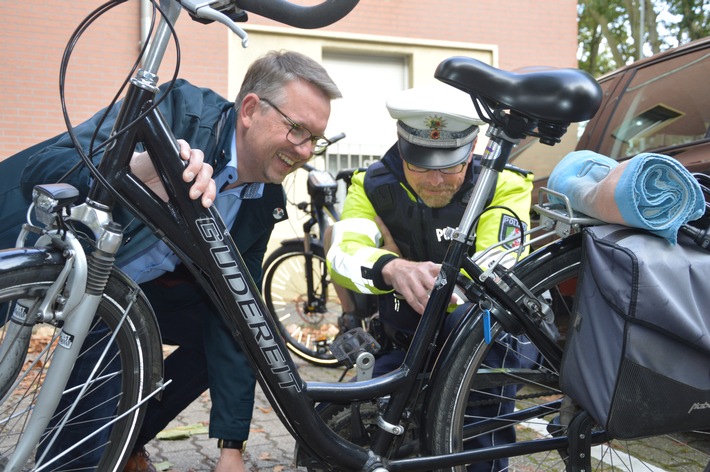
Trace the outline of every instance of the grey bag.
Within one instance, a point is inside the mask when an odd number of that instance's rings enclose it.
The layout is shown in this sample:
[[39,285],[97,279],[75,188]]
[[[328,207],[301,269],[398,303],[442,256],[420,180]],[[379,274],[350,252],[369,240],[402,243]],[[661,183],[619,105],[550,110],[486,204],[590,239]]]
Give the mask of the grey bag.
[[564,391],[614,437],[628,439],[685,430],[710,428],[710,298],[710,254],[681,235],[678,245],[672,246],[665,240],[641,231],[617,225],[604,225],[584,229],[582,266],[577,288],[574,314],[562,363],[560,382]]

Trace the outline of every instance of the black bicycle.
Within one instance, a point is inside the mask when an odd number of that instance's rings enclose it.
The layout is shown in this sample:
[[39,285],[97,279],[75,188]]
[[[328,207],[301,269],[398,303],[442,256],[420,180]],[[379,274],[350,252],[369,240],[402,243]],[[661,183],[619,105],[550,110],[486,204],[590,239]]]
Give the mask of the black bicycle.
[[[329,349],[333,341],[344,329],[342,318],[343,311],[340,298],[331,281],[327,269],[324,238],[327,230],[340,216],[337,206],[338,181],[343,183],[346,190],[356,169],[341,170],[335,178],[329,171],[318,170],[308,164],[302,167],[308,172],[306,184],[310,201],[300,202],[295,206],[309,216],[303,224],[303,237],[283,240],[264,262],[263,295],[267,308],[274,316],[287,346],[296,356],[316,365],[332,367],[342,365]],[[373,298],[362,294],[347,293],[355,310],[351,315],[364,322],[374,313]],[[333,143],[341,138],[342,134],[330,139]]]
[[[619,441],[593,423],[561,390],[558,382],[563,343],[551,336],[546,320],[565,325],[581,260],[580,227],[597,222],[554,208],[542,208],[546,223],[517,238],[529,245],[555,234],[559,237],[509,268],[496,263],[483,270],[470,253],[477,220],[512,149],[524,136],[532,135],[551,145],[559,141],[569,123],[589,119],[598,109],[602,92],[594,79],[577,70],[536,70],[519,74],[502,71],[470,58],[456,57],[440,63],[435,77],[470,94],[490,126],[481,172],[459,227],[447,230],[451,243],[429,302],[401,367],[388,374],[366,381],[337,383],[303,382],[278,329],[217,212],[189,198],[176,142],[156,107],[156,72],[181,5],[198,17],[218,20],[243,35],[230,16],[248,10],[297,27],[316,27],[337,21],[355,6],[357,0],[330,0],[312,7],[297,7],[281,0],[241,0],[208,4],[164,1],[163,17],[144,68],[132,78],[99,169],[85,158],[95,180],[87,201],[75,206],[76,190],[65,184],[37,186],[33,209],[42,225],[28,224],[25,231],[40,233],[35,246],[0,251],[0,300],[4,323],[0,340],[0,469],[6,471],[60,468],[64,451],[50,454],[52,438],[82,427],[87,436],[104,430],[99,471],[120,470],[137,432],[146,397],[159,392],[162,384],[157,323],[138,287],[113,267],[113,257],[120,245],[121,229],[110,217],[116,202],[121,202],[170,246],[219,308],[221,316],[253,364],[261,387],[288,431],[297,439],[296,461],[310,470],[368,471],[464,470],[466,464],[509,457],[512,470],[618,470],[624,464],[639,470],[641,458],[672,470],[700,470],[710,462],[706,452],[687,443],[679,446],[678,436],[656,435],[649,441]],[[118,378],[120,387],[109,397],[117,409],[111,423],[83,424],[81,402],[110,378]],[[540,354],[523,369],[487,364],[487,356],[494,348],[506,352],[505,337],[525,333]],[[130,173],[129,163],[137,142],[143,141],[171,197],[166,204]],[[473,304],[447,340],[437,343],[452,293],[457,284]],[[502,428],[515,428],[516,441],[491,447],[472,447],[473,440]],[[95,361],[87,372],[77,372],[76,357],[90,353]],[[83,374],[77,389],[65,390],[70,376]],[[495,414],[497,406],[515,404],[513,414]],[[502,386],[517,385],[515,396],[503,396]],[[108,341],[96,343],[84,339],[105,335]],[[499,251],[501,259],[507,255],[500,245],[487,252]],[[94,357],[94,346],[109,346]],[[460,277],[463,268],[471,278]]]

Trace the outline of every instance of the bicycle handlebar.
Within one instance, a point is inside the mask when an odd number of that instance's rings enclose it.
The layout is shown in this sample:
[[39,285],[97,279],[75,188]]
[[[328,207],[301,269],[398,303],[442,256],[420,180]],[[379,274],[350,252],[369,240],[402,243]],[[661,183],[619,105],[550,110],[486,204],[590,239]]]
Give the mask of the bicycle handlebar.
[[339,141],[345,138],[346,136],[346,134],[342,132],[330,138],[327,139],[330,141],[330,144],[334,144]]
[[249,12],[292,26],[303,29],[314,29],[330,25],[338,21],[348,14],[357,4],[360,0],[325,0],[317,5],[305,6],[294,4],[287,0],[215,0],[206,2],[201,0],[177,0],[190,14],[195,19],[202,22],[218,21],[228,27],[241,38],[243,48],[248,46],[248,35],[234,21],[246,21],[245,12]]
[[297,28],[308,29],[320,28],[334,23],[346,16],[357,4],[360,0],[325,0],[319,4],[311,6],[303,6],[292,3],[287,0],[234,0],[235,4],[241,9]]

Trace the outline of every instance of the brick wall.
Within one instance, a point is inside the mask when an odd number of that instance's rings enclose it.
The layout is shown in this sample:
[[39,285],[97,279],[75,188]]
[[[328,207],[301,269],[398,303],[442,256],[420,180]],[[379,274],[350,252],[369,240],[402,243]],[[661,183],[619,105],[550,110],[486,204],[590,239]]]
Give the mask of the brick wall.
[[[0,112],[0,160],[16,152],[65,130],[59,96],[59,72],[62,55],[67,42],[76,27],[100,2],[93,0],[24,0],[15,4],[11,21],[6,21],[0,29],[0,86],[2,101]],[[140,2],[134,0],[120,5],[109,12],[90,27],[75,48],[66,78],[67,106],[72,124],[78,124],[109,103],[117,91],[136,59],[140,44]],[[201,25],[182,15],[176,28],[182,40],[181,76],[225,94],[227,90],[227,49],[225,45],[228,32],[220,25]],[[175,62],[172,53],[161,73],[161,82],[169,79]]]
[[[324,29],[332,31],[353,32],[368,34],[499,45],[500,68],[510,70],[526,66],[538,66],[575,67],[577,46],[577,2],[573,0],[441,0],[361,0],[354,10],[339,22]],[[274,22],[253,15],[249,21],[256,24],[278,25]]]
[[[436,2],[417,0],[362,0],[353,12],[340,22],[325,29],[329,31],[498,45],[499,67],[510,70],[525,66],[543,65],[567,67],[576,65],[576,2],[571,0],[441,0]],[[0,109],[0,160],[65,130],[59,101],[58,82],[60,60],[68,38],[81,20],[101,3],[97,0],[24,0],[13,4],[12,11],[0,30],[0,86],[2,101]],[[78,45],[67,76],[68,107],[72,123],[78,124],[110,101],[135,61],[140,41],[140,1],[132,0],[115,8],[90,28]],[[230,33],[220,24],[203,25],[193,21],[184,13],[177,24],[182,52],[181,76],[226,95],[228,84],[228,49],[226,39]],[[161,82],[168,81],[175,60],[167,58],[161,71]],[[254,24],[275,24],[252,14],[250,22]]]

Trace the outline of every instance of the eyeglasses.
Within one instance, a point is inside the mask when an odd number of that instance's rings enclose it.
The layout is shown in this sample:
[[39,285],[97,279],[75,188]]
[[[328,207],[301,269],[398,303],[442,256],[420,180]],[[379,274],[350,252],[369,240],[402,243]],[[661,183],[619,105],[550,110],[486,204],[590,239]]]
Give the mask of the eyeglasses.
[[450,167],[435,169],[431,169],[419,167],[411,164],[405,161],[407,168],[411,171],[417,173],[426,173],[432,171],[438,171],[444,174],[450,175],[451,174],[460,174],[465,168],[468,162],[464,162]]
[[290,129],[287,133],[287,140],[292,144],[296,146],[300,146],[310,141],[313,146],[313,155],[320,155],[324,154],[328,146],[332,144],[332,142],[323,136],[315,136],[306,128],[293,120],[283,112],[274,104],[269,100],[261,97],[260,100],[266,103],[279,113],[290,125]]

